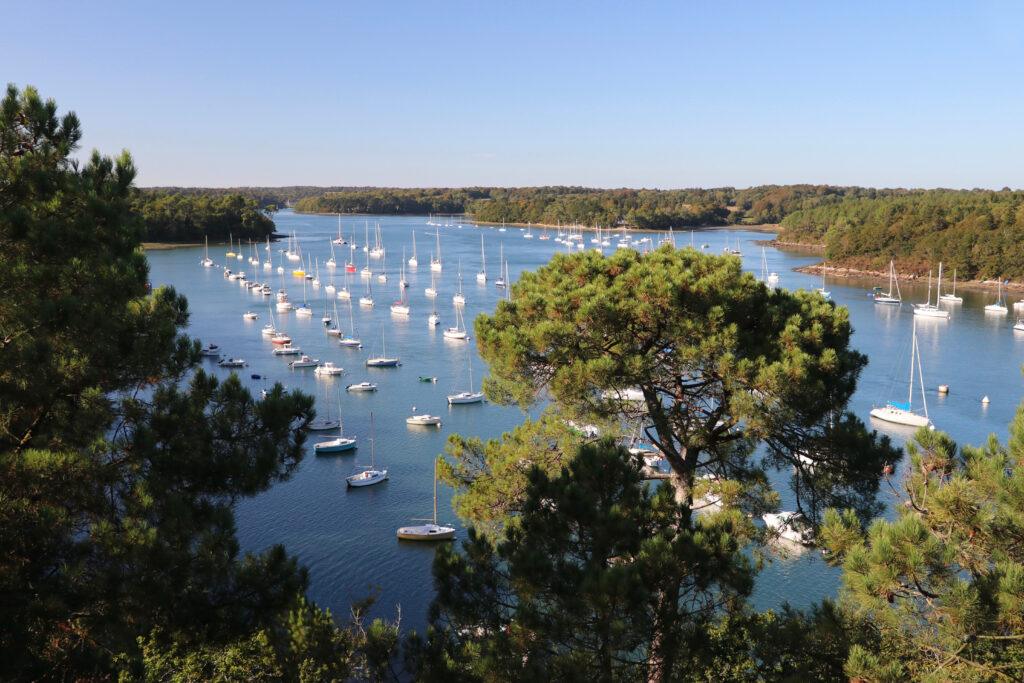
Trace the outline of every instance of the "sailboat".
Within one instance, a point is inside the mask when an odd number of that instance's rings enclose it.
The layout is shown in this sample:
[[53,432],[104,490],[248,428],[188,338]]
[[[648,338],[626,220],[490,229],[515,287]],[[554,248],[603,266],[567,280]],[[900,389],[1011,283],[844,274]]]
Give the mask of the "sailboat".
[[503,243],[500,247],[499,268],[499,272],[498,277],[495,282],[496,288],[506,288],[506,280],[502,276],[501,269],[502,271],[502,264],[504,263],[503,254]]
[[205,244],[205,258],[200,263],[205,267],[211,267],[214,265],[214,261],[209,257],[208,244],[208,236],[204,236]]
[[931,280],[931,270],[929,273],[928,300],[923,304],[916,304],[914,310],[914,315],[918,316],[945,319],[949,320],[950,316],[948,311],[939,308],[937,305],[930,302]]
[[325,266],[330,269],[335,269],[337,264],[333,247],[334,247],[334,241],[329,241],[329,244],[331,252],[331,257],[325,262]]
[[225,257],[230,259],[235,257],[236,255],[233,249],[233,238],[229,232],[229,250],[225,253]]
[[442,269],[441,253],[439,239],[439,231],[437,231],[433,234],[435,234],[437,242],[437,257],[435,261],[432,257],[430,267],[433,272],[434,271],[440,272]]
[[434,275],[434,270],[431,273],[431,284],[429,288],[425,288],[425,294],[427,297],[434,298],[437,296],[437,291],[435,286]]
[[437,326],[440,322],[440,317],[436,310],[436,299],[432,299],[432,312],[428,318],[428,324],[431,326]]
[[[890,401],[883,407],[875,408],[870,411],[870,416],[886,421],[909,426],[918,427],[926,426],[930,429],[934,429],[934,425],[928,416],[924,388],[923,375],[920,364],[920,356],[916,336],[916,320],[915,318],[912,331],[910,374],[910,383],[908,401],[904,403]],[[920,386],[923,409],[923,415],[912,410],[912,399],[914,391],[914,381],[915,359]]]
[[997,302],[993,304],[987,305],[984,308],[985,311],[991,313],[1004,314],[1008,313],[1008,309],[1006,305],[1001,292],[1002,281],[1000,278],[998,285],[998,289]]
[[382,324],[382,352],[380,356],[367,359],[365,362],[366,366],[371,367],[397,367],[400,363],[400,359],[396,357],[392,358],[388,357],[386,353],[386,348],[384,332],[384,328]]
[[457,305],[465,305],[466,301],[463,293],[462,286],[461,263],[461,257],[459,260],[458,273],[458,277],[459,287],[457,292],[453,296],[453,302]]
[[822,263],[822,286],[819,288],[815,288],[814,292],[815,291],[819,293],[825,300],[831,300],[831,296],[830,291],[826,290],[825,285],[826,266],[826,262],[824,260]]
[[[347,244],[343,238],[341,232],[341,215],[339,212],[338,219],[338,236],[336,239],[332,240],[332,244],[343,245]],[[333,257],[333,249],[332,251],[332,259]]]
[[469,375],[469,390],[460,392],[447,396],[448,405],[461,404],[469,404],[482,402],[484,396],[482,392],[473,392],[474,387],[472,373],[472,358],[467,347],[467,352]]
[[303,283],[303,303],[294,309],[296,316],[305,317],[312,317],[312,308],[308,305],[306,297],[306,282],[304,278]]
[[390,311],[395,314],[407,316],[410,314],[410,306],[405,294],[406,294],[406,290],[403,285],[404,277],[404,262],[402,268],[402,274],[399,283],[400,299],[392,303],[390,307]]
[[354,317],[353,317],[351,300],[348,300],[348,310],[350,321],[350,326],[351,332],[347,335],[343,335],[339,341],[339,344],[344,347],[355,348],[361,348],[361,342],[354,326]]
[[330,403],[329,398],[329,385],[325,385],[327,393],[327,414],[324,418],[312,421],[305,426],[307,430],[322,431],[340,427],[340,419],[333,419],[330,417],[329,410]]
[[367,307],[374,307],[374,300],[372,296],[371,284],[370,280],[366,280],[366,293],[360,297],[359,302],[360,306]]
[[319,442],[314,444],[314,452],[316,455],[337,453],[352,450],[357,447],[357,438],[348,438],[344,436],[341,418],[341,403],[339,398],[338,405],[339,413],[338,426],[338,437],[334,439]]
[[370,435],[369,439],[371,447],[371,463],[370,467],[362,472],[352,475],[346,478],[347,485],[350,487],[356,487],[367,486],[379,483],[389,478],[387,469],[379,470],[375,469],[374,452],[373,423],[373,414],[371,411],[370,416]]
[[415,232],[414,230],[412,235],[413,239],[413,252],[412,256],[408,259],[407,264],[412,268],[416,268],[418,265],[418,261],[416,255]]
[[369,251],[369,255],[374,258],[382,258],[385,254],[385,250],[382,243],[382,237],[379,223],[375,227],[375,246]]
[[344,274],[344,285],[336,291],[336,298],[346,300],[351,298],[349,272],[346,265],[346,270]]
[[437,463],[435,458],[434,466],[433,511],[433,520],[415,519],[411,521],[424,521],[428,524],[402,527],[397,530],[397,537],[402,540],[419,541],[435,541],[450,540],[454,538],[455,527],[437,525]]
[[400,275],[399,286],[402,288],[408,288],[409,283],[405,276],[405,248],[403,245],[403,262],[400,266]]
[[272,270],[272,265],[271,261],[272,259],[270,243],[270,238],[268,234],[267,239],[267,243],[265,249],[267,252],[267,256],[265,261],[263,261],[263,270]]
[[336,336],[340,337],[343,333],[338,325],[339,317],[337,306],[337,299],[334,299],[333,303],[334,313],[332,320],[336,324],[328,326],[325,331],[328,336]]
[[454,306],[456,315],[456,327],[446,328],[443,333],[444,337],[448,339],[463,340],[467,340],[468,336],[463,321],[460,306]]
[[[956,269],[954,269],[953,284],[953,288],[952,293],[940,294],[939,299],[940,303],[944,302],[952,304],[962,303],[964,299],[956,294]],[[940,275],[942,266],[940,261]]]
[[[894,268],[894,261],[890,260],[889,284],[889,288],[888,292],[874,297],[875,304],[889,304],[900,305],[902,301]],[[893,288],[895,284],[897,294],[893,297]]]
[[486,269],[485,255],[484,248],[484,238],[482,233],[481,236],[481,270],[477,273],[476,277],[477,281],[485,284],[487,280]]

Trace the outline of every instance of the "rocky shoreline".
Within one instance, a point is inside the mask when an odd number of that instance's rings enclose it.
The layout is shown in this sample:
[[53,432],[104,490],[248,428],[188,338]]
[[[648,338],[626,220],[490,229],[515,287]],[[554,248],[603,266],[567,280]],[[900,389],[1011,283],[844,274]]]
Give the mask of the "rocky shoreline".
[[[874,281],[874,284],[885,284],[888,279],[888,271],[863,270],[849,267],[824,265],[824,275],[829,278],[839,278],[855,280]],[[980,291],[997,290],[1000,284],[997,280],[958,280],[956,284],[957,289],[964,289]],[[823,264],[814,264],[793,269],[793,271],[823,276]],[[927,281],[927,277],[915,274],[903,274],[897,273],[897,280],[903,282]],[[1024,291],[1024,283],[1008,281],[1004,281],[1001,286],[1005,290]]]

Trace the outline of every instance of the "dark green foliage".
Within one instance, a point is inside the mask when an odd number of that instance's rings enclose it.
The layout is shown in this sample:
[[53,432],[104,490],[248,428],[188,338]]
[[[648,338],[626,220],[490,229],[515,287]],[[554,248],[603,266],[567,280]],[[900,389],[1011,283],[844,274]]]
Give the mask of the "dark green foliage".
[[607,440],[586,446],[553,478],[536,468],[531,471],[519,523],[506,528],[503,541],[495,545],[484,536],[472,531],[461,552],[441,548],[434,562],[439,594],[432,608],[433,629],[422,646],[421,678],[437,680],[542,680],[591,681],[677,679],[685,661],[698,656],[705,639],[704,629],[723,611],[738,611],[751,586],[752,567],[740,553],[735,528],[745,524],[742,515],[725,514],[694,522],[687,506],[676,503],[670,486],[651,492],[629,453]]
[[132,192],[129,204],[130,210],[141,219],[145,227],[144,241],[175,242],[201,242],[206,238],[215,241],[226,241],[231,237],[240,243],[244,240],[262,243],[268,236],[273,234],[275,226],[269,215],[271,210],[260,208],[256,199],[237,194],[224,194],[217,196],[206,194],[189,195],[174,193],[136,190]]
[[296,211],[327,213],[423,214],[430,213],[471,214],[474,220],[484,222],[536,223],[549,225],[578,223],[586,226],[625,227],[659,230],[675,228],[737,224],[776,223],[793,211],[846,196],[874,195],[876,190],[801,185],[797,186],[763,186],[742,190],[730,188],[670,190],[596,189],[579,187],[473,188],[437,188],[415,189],[380,188],[348,188],[305,197],[295,202]]
[[[664,247],[647,255],[621,249],[607,259],[593,252],[557,256],[534,273],[524,273],[513,289],[511,301],[502,301],[493,315],[480,315],[475,323],[478,346],[491,371],[483,386],[493,401],[526,407],[550,398],[563,417],[630,434],[634,429],[663,453],[675,474],[679,492],[692,496],[702,473],[732,484],[729,502],[755,514],[776,504],[764,470],[798,468],[794,484],[800,509],[816,520],[828,504],[854,505],[865,518],[872,514],[881,464],[896,457],[887,440],[874,438],[845,408],[866,358],[849,347],[851,330],[846,312],[812,293],[772,291],[741,270],[739,258],[706,256],[695,250]],[[441,473],[480,513],[500,509],[500,497],[517,486],[495,480],[523,478],[517,464],[525,434],[487,445],[453,441],[450,453],[456,462]],[[642,391],[642,401],[619,401],[613,392],[629,388]],[[528,439],[552,444],[559,439],[531,434]],[[816,461],[812,468],[801,463],[801,453]]]
[[1007,190],[997,191],[912,190],[868,198],[863,197],[840,199],[791,213],[782,222],[779,240],[824,245],[830,262],[866,269],[885,270],[891,258],[901,273],[925,274],[941,260],[947,272],[955,269],[961,279],[1019,279],[1024,272],[1024,192]]
[[73,113],[57,120],[55,103],[42,101],[34,89],[9,86],[0,108],[0,355],[0,590],[0,678],[12,680],[101,678],[139,657],[137,638],[151,634],[164,646],[189,648],[233,642],[275,622],[306,586],[306,573],[280,548],[240,558],[231,504],[289,476],[303,456],[302,426],[314,416],[311,397],[276,389],[256,403],[235,377],[223,382],[196,370],[201,343],[178,333],[188,318],[186,301],[172,290],[148,291],[141,223],[127,209],[135,170],[127,153],[114,160],[95,154],[79,169],[67,159],[81,133]]
[[959,447],[943,433],[920,430],[908,447],[910,461],[903,481],[893,489],[900,499],[894,521],[878,519],[865,530],[853,515],[830,512],[821,534],[834,559],[844,567],[842,604],[868,626],[861,631],[876,634],[874,641],[852,647],[846,670],[851,678],[875,681],[969,681],[1020,680],[1024,670],[1024,471],[1020,466],[1024,445],[1024,404],[1010,427],[1010,447],[1001,446],[993,435],[985,448]]

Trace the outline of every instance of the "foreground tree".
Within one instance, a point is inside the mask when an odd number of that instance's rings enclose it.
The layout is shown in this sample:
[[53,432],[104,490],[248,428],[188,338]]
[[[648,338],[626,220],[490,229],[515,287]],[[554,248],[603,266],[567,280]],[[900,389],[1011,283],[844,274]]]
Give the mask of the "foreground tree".
[[162,643],[189,646],[230,642],[274,623],[307,585],[306,573],[279,548],[240,558],[231,509],[235,499],[257,493],[292,473],[302,457],[302,425],[313,417],[312,398],[275,388],[265,400],[256,403],[235,376],[223,383],[197,369],[200,343],[178,333],[188,319],[186,302],[171,289],[149,290],[146,259],[139,247],[142,226],[129,218],[126,203],[135,171],[127,152],[114,160],[95,154],[81,167],[69,157],[81,135],[73,113],[58,119],[54,102],[41,100],[35,89],[9,86],[0,106],[0,319],[0,561],[0,678],[11,680],[100,678],[140,657],[137,639],[152,634]]
[[843,604],[857,617],[866,621],[875,637],[873,645],[853,647],[846,668],[851,680],[878,681],[966,681],[1021,680],[1024,675],[1024,472],[1024,404],[1011,425],[1009,448],[1001,446],[993,435],[985,448],[959,447],[944,433],[920,430],[908,447],[910,462],[900,487],[891,484],[899,500],[894,521],[876,520],[865,531],[854,516],[830,511],[821,533],[834,561],[843,565]]
[[670,487],[663,486],[653,493],[627,451],[608,440],[585,446],[555,478],[536,468],[531,470],[519,524],[508,527],[498,545],[472,530],[462,553],[440,549],[434,563],[439,592],[432,609],[429,655],[422,658],[420,676],[437,680],[631,680],[676,679],[683,666],[699,658],[706,641],[704,628],[723,613],[739,612],[751,586],[752,566],[742,555],[734,531],[749,522],[740,514],[723,514],[701,522],[691,522],[689,508],[676,502]]
[[[624,249],[607,258],[593,252],[557,256],[534,273],[525,273],[513,289],[511,301],[501,302],[493,316],[480,315],[476,322],[478,346],[491,371],[484,385],[490,399],[527,408],[550,398],[558,421],[594,424],[613,434],[635,429],[669,461],[681,498],[691,502],[708,480],[736,483],[734,502],[753,514],[778,504],[766,478],[770,468],[795,470],[793,485],[800,510],[817,520],[827,506],[852,507],[866,518],[875,512],[875,495],[882,463],[897,456],[886,439],[879,439],[845,408],[867,359],[849,347],[851,331],[846,311],[809,292],[772,291],[741,270],[740,259],[664,247],[647,255]],[[527,439],[543,440],[561,460],[560,436],[534,430],[486,445],[456,437],[449,450],[454,459],[443,472],[447,481],[460,489],[463,498],[474,498],[472,508],[497,518],[515,511],[515,502],[499,497],[522,485],[498,484],[496,474],[522,482],[527,468],[514,466],[514,450]]]

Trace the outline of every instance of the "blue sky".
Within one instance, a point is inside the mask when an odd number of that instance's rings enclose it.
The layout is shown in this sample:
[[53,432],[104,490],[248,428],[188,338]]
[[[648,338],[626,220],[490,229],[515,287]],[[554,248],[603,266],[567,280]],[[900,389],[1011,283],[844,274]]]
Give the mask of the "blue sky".
[[139,168],[138,185],[374,185],[378,186],[565,185],[676,188],[808,183],[886,187],[1024,188],[1024,4],[983,2],[621,2],[62,2],[4,2],[5,37],[0,42],[0,64],[5,83],[30,84],[81,116],[85,133],[82,148],[112,154],[127,147]]

